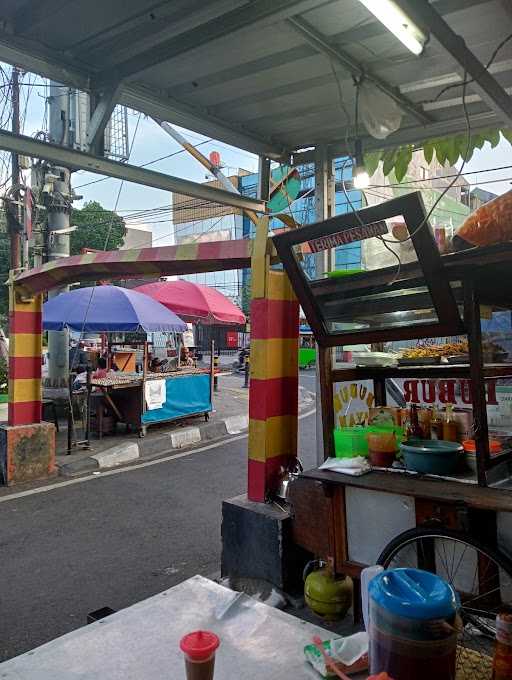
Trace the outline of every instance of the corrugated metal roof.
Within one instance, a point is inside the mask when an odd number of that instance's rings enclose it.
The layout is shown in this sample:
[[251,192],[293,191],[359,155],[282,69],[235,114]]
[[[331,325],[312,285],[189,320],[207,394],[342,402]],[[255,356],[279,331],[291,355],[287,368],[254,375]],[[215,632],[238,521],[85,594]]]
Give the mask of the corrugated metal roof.
[[[435,103],[431,102],[444,86],[460,81],[463,68],[433,36],[420,57],[413,56],[358,0],[114,0],[42,0],[36,1],[3,0],[0,10],[0,59],[83,89],[108,87],[122,82],[119,100],[134,108],[254,152],[273,155],[323,143],[338,145],[341,151],[347,137],[354,136],[355,88],[350,70],[344,64],[346,57],[394,89],[407,109],[400,128],[386,143],[416,140],[465,128],[460,88],[449,90]],[[500,41],[512,32],[512,3],[507,0],[438,0],[431,5],[484,65]],[[480,99],[481,91],[472,83],[467,86],[467,106],[473,128],[503,126],[507,118],[501,107]],[[490,70],[498,86],[512,92],[512,40],[499,53]],[[368,138],[366,148],[381,144]],[[416,0],[412,5],[420,8],[427,0]]]

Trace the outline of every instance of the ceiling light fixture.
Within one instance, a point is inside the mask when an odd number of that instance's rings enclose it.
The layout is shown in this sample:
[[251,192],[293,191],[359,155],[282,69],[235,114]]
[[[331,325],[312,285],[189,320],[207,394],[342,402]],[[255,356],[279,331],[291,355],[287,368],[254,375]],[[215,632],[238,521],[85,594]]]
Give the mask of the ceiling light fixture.
[[427,41],[427,37],[423,31],[401,10],[393,0],[359,0],[368,10],[414,54],[418,56],[421,54]]
[[369,186],[369,176],[364,166],[362,148],[362,143],[360,139],[355,139],[355,158],[353,176],[353,185],[355,189],[363,190]]

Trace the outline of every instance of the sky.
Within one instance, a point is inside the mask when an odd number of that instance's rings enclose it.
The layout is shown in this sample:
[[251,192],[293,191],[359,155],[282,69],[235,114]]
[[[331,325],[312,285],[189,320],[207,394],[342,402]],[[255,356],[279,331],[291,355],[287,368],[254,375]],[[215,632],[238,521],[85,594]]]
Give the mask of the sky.
[[[128,120],[128,130],[131,151],[129,162],[134,165],[141,165],[166,155],[178,152],[175,156],[150,165],[151,169],[198,182],[205,181],[207,174],[206,170],[186,152],[152,120],[134,111],[129,111]],[[79,171],[72,174],[72,184],[75,191],[84,197],[79,201],[74,202],[75,207],[81,207],[85,202],[93,200],[98,202],[107,209],[116,209],[123,216],[132,212],[170,205],[171,199],[169,192],[126,182],[124,182],[118,198],[121,180],[111,178],[105,178],[93,173]],[[25,114],[23,124],[23,134],[33,135],[38,131],[46,128],[45,113],[45,98],[46,90],[41,79],[37,78],[33,87],[29,87],[35,76],[25,75],[25,84],[21,89],[21,113]],[[255,155],[195,133],[178,128],[193,145],[204,142],[199,148],[206,157],[213,150],[219,150],[226,175],[233,169],[243,168],[250,171],[257,171],[258,159]],[[142,225],[152,227],[154,241],[161,245],[172,242],[171,231],[172,227],[168,212],[164,217],[152,217]],[[30,94],[28,104],[25,103],[28,91]]]
[[[150,165],[151,169],[199,182],[206,180],[206,171],[191,157],[152,120],[136,112],[129,111],[128,122],[131,151],[129,163],[136,165],[142,165],[168,154],[179,152],[172,157]],[[124,182],[120,192],[121,180],[108,178],[97,181],[101,176],[91,173],[79,171],[72,174],[73,188],[84,198],[74,204],[80,208],[85,201],[96,200],[108,209],[115,209],[123,216],[132,212],[170,205],[171,198],[168,192]],[[482,150],[477,150],[471,160],[463,169],[464,173],[479,173],[465,175],[472,185],[478,181],[480,188],[499,194],[512,189],[512,167],[494,171],[490,169],[505,166],[512,166],[512,147],[504,138],[494,150],[487,143]],[[31,74],[25,74],[21,92],[21,109],[23,117],[23,133],[32,135],[45,127],[45,100],[46,90],[41,79]],[[219,150],[226,172],[241,167],[251,171],[257,171],[257,157],[251,153],[233,148],[221,142],[212,140],[200,145],[200,150],[206,155],[213,150]],[[152,229],[154,242],[162,245],[172,242],[172,228],[169,213],[159,217],[151,216],[143,224]],[[190,142],[197,144],[209,139],[193,132],[181,130]]]

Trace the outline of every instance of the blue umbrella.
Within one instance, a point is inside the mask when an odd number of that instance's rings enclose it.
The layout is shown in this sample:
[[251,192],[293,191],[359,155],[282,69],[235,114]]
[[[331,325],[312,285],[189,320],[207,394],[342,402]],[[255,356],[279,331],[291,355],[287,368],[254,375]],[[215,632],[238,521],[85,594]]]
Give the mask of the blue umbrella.
[[46,302],[43,307],[43,329],[59,331],[67,328],[82,332],[126,332],[142,330],[148,332],[182,332],[187,330],[187,325],[178,316],[150,297],[132,290],[110,285],[81,288],[60,294]]

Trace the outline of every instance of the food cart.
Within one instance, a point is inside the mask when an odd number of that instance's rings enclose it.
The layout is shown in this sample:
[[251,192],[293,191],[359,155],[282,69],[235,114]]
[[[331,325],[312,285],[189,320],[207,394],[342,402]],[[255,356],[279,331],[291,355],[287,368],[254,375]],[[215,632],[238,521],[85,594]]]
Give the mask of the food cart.
[[[43,326],[49,330],[60,330],[67,327],[78,332],[100,332],[104,334],[133,334],[144,339],[129,344],[115,341],[106,344],[107,368],[112,368],[112,355],[125,359],[116,371],[110,370],[104,374],[88,373],[86,385],[86,441],[88,441],[92,414],[95,421],[95,428],[101,438],[105,430],[114,429],[118,421],[136,429],[143,437],[149,425],[167,422],[194,415],[202,415],[207,419],[212,409],[213,374],[213,358],[208,368],[199,369],[192,365],[176,365],[174,371],[154,371],[149,363],[147,334],[156,332],[174,334],[186,331],[188,326],[171,311],[153,299],[139,292],[109,285],[77,289],[61,294],[44,304]],[[142,346],[141,367],[137,370],[133,347]],[[127,370],[130,362],[134,370]],[[74,383],[71,376],[70,389]],[[78,390],[82,396],[84,389]]]
[[[319,358],[324,458],[335,460],[334,432],[350,409],[368,413],[369,408],[389,405],[386,380],[408,381],[436,391],[445,403],[462,388],[465,400],[471,407],[476,456],[476,472],[464,467],[448,476],[421,474],[398,467],[374,469],[355,475],[319,467],[303,473],[289,488],[294,540],[298,545],[331,564],[334,572],[353,577],[355,617],[359,618],[359,580],[362,569],[369,565],[421,567],[450,580],[461,596],[464,641],[489,654],[496,612],[512,599],[512,505],[511,448],[506,436],[499,452],[492,456],[489,445],[488,402],[496,403],[496,384],[512,379],[512,361],[506,352],[490,358],[483,352],[481,317],[512,308],[510,281],[512,246],[511,242],[441,255],[437,249],[419,192],[413,194],[275,236],[273,240],[319,346]],[[338,362],[340,346],[370,344],[382,349],[382,343],[467,335],[468,355],[454,364],[424,360],[422,365],[364,365]],[[372,269],[341,278],[309,278],[301,257],[304,243],[316,257],[335,247],[356,240],[361,241]],[[387,229],[390,219],[403,218],[413,247],[409,262],[381,268],[375,253],[384,246],[399,252],[400,246]],[[406,402],[421,402],[422,390],[405,390]]]
[[145,371],[141,373],[111,373],[105,377],[90,379],[89,388],[103,397],[94,408],[97,428],[100,438],[103,432],[103,420],[106,410],[114,416],[115,421],[135,429],[141,437],[145,436],[147,429],[150,425],[166,423],[183,418],[194,416],[203,416],[207,421],[212,410],[213,364],[208,368],[181,367],[173,371],[156,373]]

